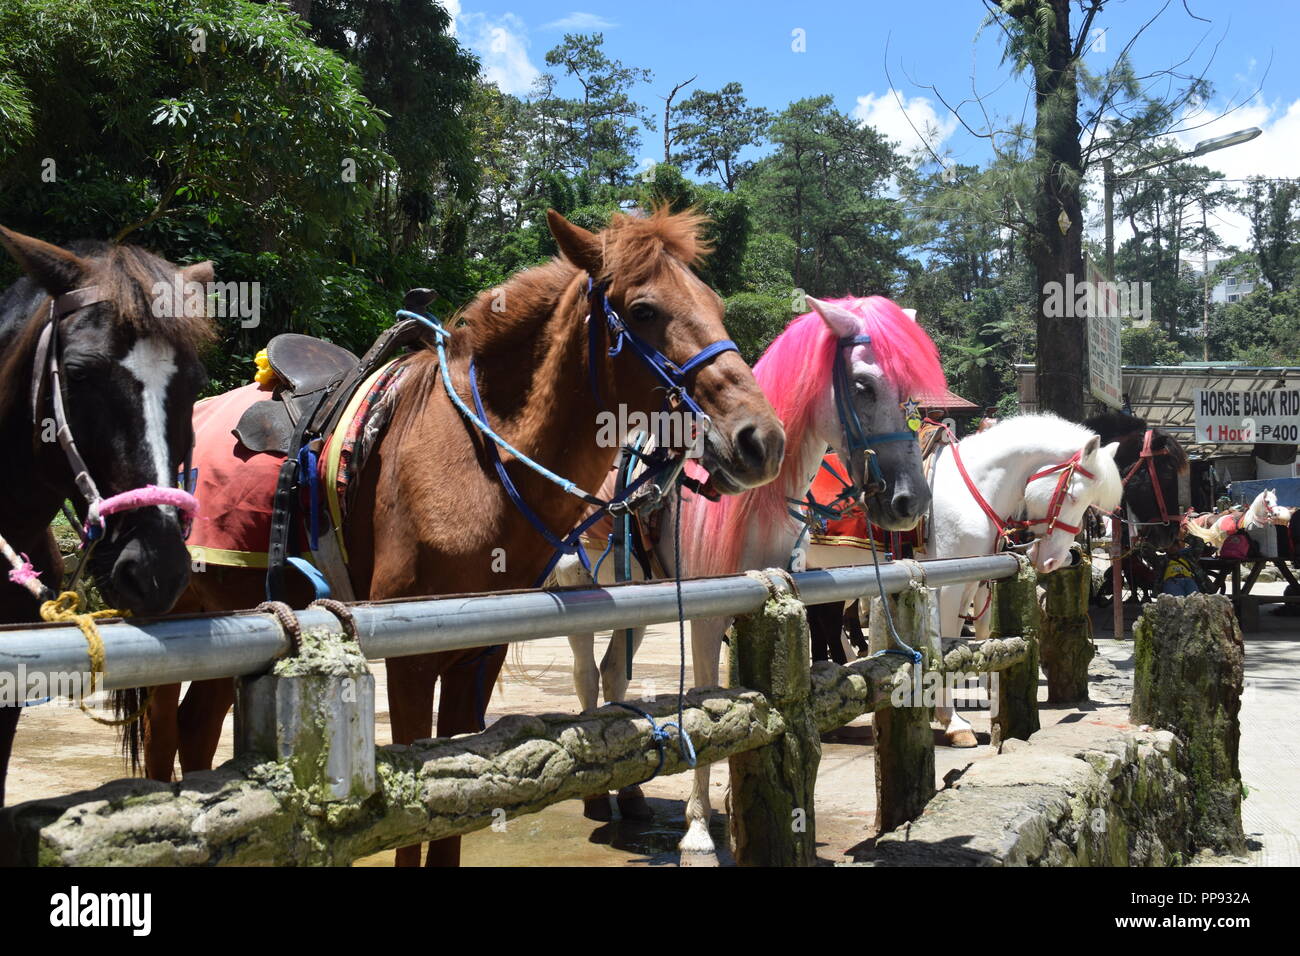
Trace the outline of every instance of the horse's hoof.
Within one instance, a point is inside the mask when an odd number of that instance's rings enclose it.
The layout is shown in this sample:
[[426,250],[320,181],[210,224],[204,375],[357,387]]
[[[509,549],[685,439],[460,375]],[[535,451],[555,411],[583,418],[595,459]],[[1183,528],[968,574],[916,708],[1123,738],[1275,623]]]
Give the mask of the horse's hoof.
[[583,815],[588,819],[599,822],[610,822],[613,817],[609,794],[583,798]]
[[693,850],[680,850],[679,867],[718,868],[720,864],[715,852],[705,852]]
[[642,793],[638,792],[626,794],[618,794],[616,800],[621,818],[626,821],[635,822],[651,822],[654,818],[653,811]]
[[945,736],[948,746],[955,748],[972,748],[978,746],[978,742],[975,734],[972,730],[966,729],[950,732],[946,732]]

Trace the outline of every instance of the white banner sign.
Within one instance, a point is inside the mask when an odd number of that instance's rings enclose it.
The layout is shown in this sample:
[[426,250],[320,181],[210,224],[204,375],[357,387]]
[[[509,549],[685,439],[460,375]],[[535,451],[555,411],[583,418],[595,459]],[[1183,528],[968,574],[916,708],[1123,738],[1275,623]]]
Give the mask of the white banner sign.
[[1193,406],[1195,417],[1196,441],[1202,443],[1239,443],[1300,444],[1300,388],[1283,388],[1258,391],[1247,391],[1224,389],[1198,389],[1194,391]]
[[1090,259],[1086,259],[1086,269],[1088,293],[1084,300],[1092,305],[1085,310],[1087,314],[1088,363],[1090,393],[1098,400],[1116,409],[1123,407],[1122,382],[1122,365],[1120,336],[1124,311],[1119,306],[1114,284],[1107,281],[1104,275]]

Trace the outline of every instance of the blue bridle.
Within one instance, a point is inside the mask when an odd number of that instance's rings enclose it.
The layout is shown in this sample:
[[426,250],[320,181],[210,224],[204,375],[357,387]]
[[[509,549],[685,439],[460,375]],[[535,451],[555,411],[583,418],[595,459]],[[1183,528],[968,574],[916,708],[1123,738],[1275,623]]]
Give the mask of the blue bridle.
[[852,398],[849,363],[842,350],[858,345],[868,345],[872,342],[870,334],[862,333],[838,339],[832,379],[835,405],[844,440],[850,479],[853,478],[853,457],[861,452],[866,458],[864,480],[869,473],[871,481],[859,489],[855,482],[847,487],[856,489],[863,494],[872,494],[884,488],[885,480],[876,458],[875,446],[900,441],[918,441],[917,433],[909,429],[892,433],[870,434],[862,424]]
[[[636,479],[628,482],[609,502],[589,493],[522,453],[498,434],[488,421],[479,390],[475,365],[471,357],[468,373],[473,410],[457,394],[449,373],[444,344],[451,334],[434,315],[399,310],[398,318],[414,318],[432,331],[447,395],[457,409],[488,440],[487,450],[503,488],[517,508],[555,550],[537,583],[543,584],[562,555],[576,553],[585,569],[595,575],[580,538],[605,513],[627,508],[626,500],[648,482],[669,484],[678,480],[685,463],[685,455],[674,457],[667,448],[642,457],[650,466]],[[666,389],[665,408],[677,401],[686,406],[699,420],[699,427],[707,429],[710,420],[686,389],[686,376],[716,356],[739,348],[730,338],[708,345],[680,367],[631,331],[611,306],[606,295],[607,283],[595,284],[588,278],[588,294],[590,309],[588,318],[589,378],[593,395],[600,405],[597,369],[602,356],[598,330],[604,327],[612,343],[604,354],[617,356],[626,342]],[[596,507],[594,512],[563,537],[552,532],[523,498],[501,459],[499,449],[503,449],[517,460],[567,492]]]

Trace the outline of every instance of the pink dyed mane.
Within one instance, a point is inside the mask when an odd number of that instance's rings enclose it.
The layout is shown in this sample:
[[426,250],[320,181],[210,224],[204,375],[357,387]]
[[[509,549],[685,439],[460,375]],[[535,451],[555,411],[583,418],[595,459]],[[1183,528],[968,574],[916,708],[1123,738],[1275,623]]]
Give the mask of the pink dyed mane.
[[[693,551],[687,568],[692,575],[727,574],[740,571],[741,548],[746,534],[756,527],[760,534],[769,534],[787,518],[785,497],[803,493],[808,476],[801,473],[801,450],[822,397],[831,391],[833,366],[837,353],[835,336],[820,315],[810,312],[797,318],[777,337],[754,366],[754,376],[783,424],[786,437],[786,454],[778,479],[760,488],[713,503],[697,498],[684,499],[686,526],[692,529]],[[947,386],[935,345],[926,332],[891,300],[880,296],[829,300],[859,317],[859,331],[870,334],[872,355],[887,379],[898,388],[901,397],[922,392],[940,392]]]

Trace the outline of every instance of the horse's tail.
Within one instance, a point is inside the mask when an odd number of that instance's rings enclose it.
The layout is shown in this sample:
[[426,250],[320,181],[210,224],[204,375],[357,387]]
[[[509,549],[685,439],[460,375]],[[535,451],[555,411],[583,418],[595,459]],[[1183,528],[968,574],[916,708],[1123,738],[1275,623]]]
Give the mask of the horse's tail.
[[150,692],[145,688],[128,688],[110,691],[115,720],[123,722],[118,725],[119,739],[124,760],[128,762],[131,775],[141,775],[146,732],[147,708]]
[[1224,537],[1218,530],[1217,525],[1207,528],[1202,526],[1193,519],[1187,521],[1185,524],[1186,529],[1192,534],[1216,548],[1223,544]]

